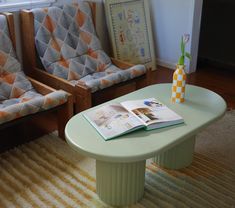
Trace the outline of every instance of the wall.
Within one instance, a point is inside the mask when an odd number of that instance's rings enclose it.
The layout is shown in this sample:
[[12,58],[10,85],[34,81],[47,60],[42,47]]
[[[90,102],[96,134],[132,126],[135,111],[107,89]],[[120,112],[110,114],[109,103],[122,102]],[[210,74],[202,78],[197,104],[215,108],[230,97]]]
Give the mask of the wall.
[[180,55],[180,44],[181,36],[186,33],[191,35],[190,41],[187,45],[186,50],[191,53],[193,57],[191,64],[187,61],[187,72],[192,72],[196,70],[197,53],[200,23],[201,12],[202,0],[150,0],[151,7],[152,23],[156,53],[158,64],[174,69]]

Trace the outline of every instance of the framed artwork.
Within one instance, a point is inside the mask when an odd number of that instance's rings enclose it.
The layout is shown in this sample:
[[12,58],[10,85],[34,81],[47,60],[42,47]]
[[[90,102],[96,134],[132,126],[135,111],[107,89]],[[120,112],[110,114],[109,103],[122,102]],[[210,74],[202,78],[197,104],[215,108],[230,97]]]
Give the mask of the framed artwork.
[[154,70],[156,69],[156,62],[154,50],[153,46],[153,42],[152,31],[150,21],[150,14],[148,0],[105,0],[105,10],[107,22],[108,29],[112,45],[113,55],[116,58],[130,63],[137,64],[144,64],[145,66]]

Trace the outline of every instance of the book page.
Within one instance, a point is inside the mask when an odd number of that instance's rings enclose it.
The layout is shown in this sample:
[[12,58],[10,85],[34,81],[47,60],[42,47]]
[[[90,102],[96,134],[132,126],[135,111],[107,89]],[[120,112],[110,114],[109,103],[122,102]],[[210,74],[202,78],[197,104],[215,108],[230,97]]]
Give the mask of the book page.
[[143,126],[139,120],[119,104],[111,104],[89,112],[83,115],[88,119],[88,120],[97,130],[105,139],[109,139],[113,137],[115,137],[138,127]]
[[182,118],[173,111],[171,110],[166,106],[154,98],[149,98],[147,99],[140,100],[126,101],[121,103],[121,105],[140,119],[146,125],[150,125],[156,123],[174,121]]

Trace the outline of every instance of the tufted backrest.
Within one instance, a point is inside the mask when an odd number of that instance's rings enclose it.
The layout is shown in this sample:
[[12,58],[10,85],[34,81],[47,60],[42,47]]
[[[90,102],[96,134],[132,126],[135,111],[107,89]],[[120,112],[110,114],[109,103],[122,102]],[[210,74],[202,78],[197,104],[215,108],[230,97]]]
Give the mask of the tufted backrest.
[[68,80],[80,79],[88,74],[98,71],[111,63],[110,59],[103,51],[99,40],[96,35],[95,29],[92,20],[92,15],[90,7],[87,2],[81,2],[74,4],[66,4],[60,7],[53,7],[31,10],[34,16],[35,43],[37,51],[43,65],[48,72]]
[[0,15],[0,102],[7,99],[15,98],[19,97],[27,91],[31,89],[32,89],[31,83],[28,81],[23,72],[21,69],[21,66],[19,62],[16,58],[16,56],[12,42],[10,38],[7,20],[5,16],[4,15]]

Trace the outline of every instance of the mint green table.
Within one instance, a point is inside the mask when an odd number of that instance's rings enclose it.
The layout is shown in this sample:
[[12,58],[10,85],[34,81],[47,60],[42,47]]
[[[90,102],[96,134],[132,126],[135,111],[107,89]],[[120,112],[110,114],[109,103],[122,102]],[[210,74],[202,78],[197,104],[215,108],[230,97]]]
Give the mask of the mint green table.
[[186,101],[182,104],[172,104],[170,100],[171,92],[171,84],[159,84],[147,87],[108,102],[111,103],[134,99],[140,99],[154,97],[161,101],[184,118],[185,123],[170,127],[149,131],[140,130],[109,141],[105,141],[80,113],[71,118],[67,124],[65,129],[66,139],[69,145],[80,153],[96,159],[96,167],[97,193],[102,200],[107,203],[113,205],[127,205],[132,204],[141,199],[144,193],[145,169],[146,159],[151,158],[161,166],[174,169],[178,169],[188,166],[192,161],[196,134],[220,117],[224,115],[226,108],[226,103],[220,96],[213,92],[203,88],[190,85],[186,85]]

